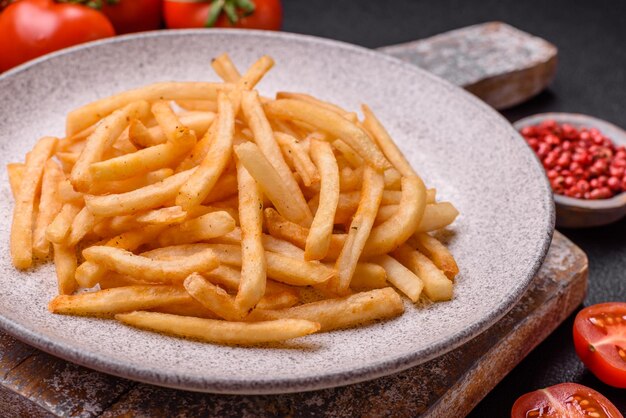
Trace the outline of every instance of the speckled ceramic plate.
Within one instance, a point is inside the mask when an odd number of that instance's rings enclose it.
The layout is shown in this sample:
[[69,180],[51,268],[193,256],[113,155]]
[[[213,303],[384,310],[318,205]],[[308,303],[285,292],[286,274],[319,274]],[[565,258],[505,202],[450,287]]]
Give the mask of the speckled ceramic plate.
[[2,246],[0,253],[0,326],[9,333],[47,352],[98,370],[149,383],[198,391],[244,394],[301,391],[348,384],[396,372],[445,353],[486,329],[514,305],[539,267],[548,248],[553,229],[553,201],[540,165],[513,128],[496,112],[466,92],[412,66],[376,52],[342,43],[292,34],[205,30],[158,32],[105,40],[54,54],[0,76],[0,157],[2,164],[20,160],[42,134],[63,135],[65,113],[87,102],[123,90],[161,80],[213,80],[209,59],[226,50],[243,69],[262,53],[272,55],[278,63],[261,85],[262,93],[271,94],[278,90],[304,91],[354,110],[363,102],[370,104],[430,187],[437,187],[439,198],[452,201],[462,213],[451,229],[451,248],[461,265],[453,301],[416,307],[407,303],[406,313],[394,320],[354,329],[313,335],[273,348],[225,347],[178,339],[127,327],[110,320],[51,315],[46,305],[56,292],[53,266],[49,264],[22,274],[11,267],[8,248],[12,200],[4,168],[0,175],[0,230]]

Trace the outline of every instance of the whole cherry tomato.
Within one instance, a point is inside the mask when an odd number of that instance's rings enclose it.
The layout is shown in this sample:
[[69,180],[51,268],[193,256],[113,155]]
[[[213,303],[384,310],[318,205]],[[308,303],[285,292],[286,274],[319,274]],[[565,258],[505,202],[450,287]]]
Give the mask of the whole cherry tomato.
[[98,11],[82,5],[57,3],[51,0],[23,0],[10,4],[0,15],[0,71],[5,71],[24,62],[53,51],[74,45],[116,35],[114,29],[108,18]]
[[626,388],[626,303],[620,302],[596,304],[581,310],[577,315],[573,326],[574,343],[577,354],[584,363],[598,379],[609,385],[621,388]]
[[280,0],[200,0],[196,1],[172,0],[164,0],[164,14],[166,25],[170,29],[187,28],[216,27],[229,27],[271,30],[279,30],[282,23],[282,8]]
[[156,30],[160,28],[162,17],[162,0],[102,0],[102,12],[109,18],[118,34]]
[[511,418],[624,418],[618,410],[608,399],[596,391],[585,386],[573,383],[563,383],[528,393],[517,399],[512,408]]

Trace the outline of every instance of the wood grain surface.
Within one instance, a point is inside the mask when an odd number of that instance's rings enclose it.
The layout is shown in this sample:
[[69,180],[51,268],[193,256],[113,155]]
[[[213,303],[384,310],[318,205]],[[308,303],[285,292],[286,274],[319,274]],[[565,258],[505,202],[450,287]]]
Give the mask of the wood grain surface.
[[585,293],[587,281],[587,259],[584,253],[557,231],[546,260],[523,299],[495,325],[475,339],[441,357],[394,375],[355,385],[313,392],[268,396],[242,396],[202,394],[169,389],[128,381],[71,364],[30,347],[4,334],[0,334],[0,417],[39,417],[50,416],[73,417],[129,417],[324,416],[330,417],[385,416],[461,417],[466,415],[503,377],[581,303]]

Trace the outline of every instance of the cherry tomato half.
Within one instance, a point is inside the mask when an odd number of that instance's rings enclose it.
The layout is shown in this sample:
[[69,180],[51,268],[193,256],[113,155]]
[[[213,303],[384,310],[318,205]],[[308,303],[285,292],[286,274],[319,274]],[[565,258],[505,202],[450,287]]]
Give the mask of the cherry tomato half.
[[4,71],[29,60],[53,51],[74,45],[116,35],[114,29],[108,18],[98,11],[82,5],[58,3],[51,0],[23,0],[10,4],[0,15],[0,71]]
[[118,0],[115,2],[104,0],[102,3],[102,11],[109,19],[112,23],[117,33],[120,34],[156,30],[160,28],[162,17],[162,0]]
[[563,383],[528,393],[517,399],[512,408],[511,418],[623,418],[623,416],[609,400],[596,391],[585,386],[573,383]]
[[573,329],[574,343],[577,354],[583,362],[597,378],[609,385],[621,388],[626,388],[626,303],[617,302],[593,305],[582,310],[576,316]]
[[[165,0],[163,9],[166,26],[171,29],[186,28],[217,27],[228,27],[271,30],[279,30],[282,24],[282,8],[280,0],[244,0],[244,4],[251,3],[254,8],[247,11],[239,6],[241,0],[186,1],[174,0]],[[212,24],[209,18],[211,7],[217,7],[221,6],[216,19]],[[231,19],[226,11],[230,8],[231,12]]]

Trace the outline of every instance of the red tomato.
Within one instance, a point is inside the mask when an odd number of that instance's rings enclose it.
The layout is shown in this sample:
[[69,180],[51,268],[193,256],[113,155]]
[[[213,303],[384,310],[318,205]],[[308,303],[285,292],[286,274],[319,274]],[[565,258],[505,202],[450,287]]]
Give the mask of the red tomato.
[[29,60],[56,50],[78,44],[103,38],[114,36],[115,32],[109,20],[102,13],[82,5],[56,3],[51,0],[22,0],[8,6],[0,15],[0,71],[4,71]]
[[[229,27],[271,30],[279,30],[282,24],[282,8],[280,0],[246,0],[254,5],[254,11],[248,12],[235,5],[242,4],[241,0],[233,0],[197,1],[193,2],[177,0],[164,0],[164,14],[166,25],[169,29],[212,27]],[[214,22],[209,19],[210,8],[217,6],[224,4],[220,9],[217,18]],[[229,7],[235,10],[236,16],[231,15],[232,21],[226,11]]]
[[583,418],[623,418],[623,416],[609,400],[596,391],[585,386],[573,383],[563,383],[528,393],[517,399],[512,408],[511,418]]
[[574,343],[577,354],[584,363],[598,379],[609,385],[621,388],[626,388],[626,303],[617,302],[594,305],[586,308],[579,312],[575,320],[573,329]]
[[160,28],[162,17],[162,0],[117,0],[115,1],[107,0],[102,1],[102,12],[109,18],[118,34],[156,30]]

